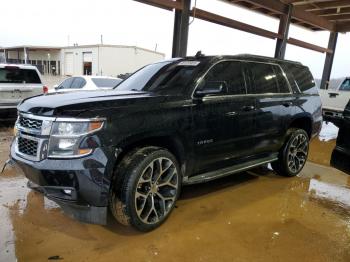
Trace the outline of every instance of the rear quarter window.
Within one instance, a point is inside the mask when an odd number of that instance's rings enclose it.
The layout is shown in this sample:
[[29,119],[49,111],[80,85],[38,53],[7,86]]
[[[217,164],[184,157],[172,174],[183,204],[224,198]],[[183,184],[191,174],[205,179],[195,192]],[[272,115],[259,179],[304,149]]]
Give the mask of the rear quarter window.
[[316,84],[312,75],[310,71],[307,67],[299,65],[295,65],[291,64],[289,65],[285,65],[287,73],[288,76],[292,86],[293,86],[300,89],[299,90],[303,93],[308,94],[318,94],[318,92]]

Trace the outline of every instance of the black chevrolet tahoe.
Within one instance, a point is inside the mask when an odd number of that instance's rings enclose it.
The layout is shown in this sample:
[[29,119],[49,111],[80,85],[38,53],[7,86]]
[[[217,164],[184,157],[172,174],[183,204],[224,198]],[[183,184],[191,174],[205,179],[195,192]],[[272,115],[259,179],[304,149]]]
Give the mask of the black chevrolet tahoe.
[[201,183],[270,163],[277,174],[284,176],[296,176],[302,169],[308,157],[309,140],[320,132],[322,119],[321,102],[312,76],[308,68],[299,63],[251,55],[221,56],[199,56],[179,58],[148,65],[137,71],[111,91],[88,91],[65,94],[47,94],[24,100],[18,107],[18,119],[15,127],[16,135],[11,147],[11,158],[23,171],[29,181],[29,186],[41,192],[59,204],[63,210],[81,221],[99,224],[106,224],[108,207],[117,220],[124,225],[130,225],[141,231],[149,231],[163,223],[172,211],[183,185]]

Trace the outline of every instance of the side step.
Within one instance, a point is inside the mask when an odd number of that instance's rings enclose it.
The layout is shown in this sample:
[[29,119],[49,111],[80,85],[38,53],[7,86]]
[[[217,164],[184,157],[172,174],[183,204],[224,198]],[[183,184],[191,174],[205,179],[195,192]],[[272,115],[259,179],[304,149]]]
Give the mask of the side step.
[[192,184],[194,184],[206,182],[213,180],[233,174],[241,172],[255,167],[275,161],[279,158],[277,153],[268,157],[262,158],[257,160],[246,162],[229,167],[224,168],[217,170],[204,173],[191,177],[186,180],[183,181],[183,184],[187,185]]

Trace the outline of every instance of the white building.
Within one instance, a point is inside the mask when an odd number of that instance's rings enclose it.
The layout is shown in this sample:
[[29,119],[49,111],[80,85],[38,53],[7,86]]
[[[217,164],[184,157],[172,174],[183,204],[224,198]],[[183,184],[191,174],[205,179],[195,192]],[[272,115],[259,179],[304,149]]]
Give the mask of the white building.
[[24,63],[36,65],[42,74],[65,75],[81,75],[85,74],[92,75],[101,75],[116,76],[120,74],[131,73],[143,66],[147,64],[163,60],[165,56],[164,54],[150,50],[134,46],[112,45],[105,45],[99,44],[97,45],[88,45],[61,47],[39,46],[18,46],[2,48],[3,54],[3,59],[8,63]]

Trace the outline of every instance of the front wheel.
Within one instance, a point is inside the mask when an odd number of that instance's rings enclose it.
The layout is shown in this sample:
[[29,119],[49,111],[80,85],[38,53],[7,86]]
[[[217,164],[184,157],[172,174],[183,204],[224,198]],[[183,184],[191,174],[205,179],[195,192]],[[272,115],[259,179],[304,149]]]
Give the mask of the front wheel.
[[149,231],[161,225],[169,215],[173,209],[180,192],[181,182],[181,176],[179,167],[176,159],[168,150],[156,147],[145,147],[136,151],[121,162],[121,167],[117,176],[122,176],[112,194],[110,205],[111,210],[117,221],[125,225],[131,225],[141,231]]
[[305,130],[301,129],[293,128],[288,130],[289,135],[286,142],[280,152],[277,161],[271,163],[271,165],[274,170],[278,175],[290,177],[295,176],[300,173],[304,166],[307,160],[309,148],[309,137]]

